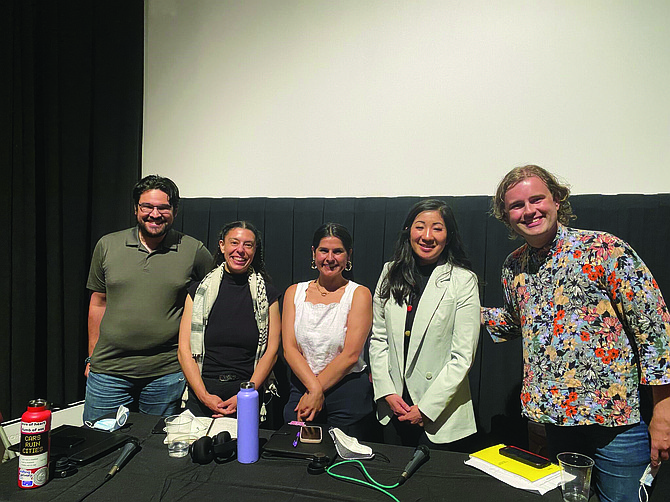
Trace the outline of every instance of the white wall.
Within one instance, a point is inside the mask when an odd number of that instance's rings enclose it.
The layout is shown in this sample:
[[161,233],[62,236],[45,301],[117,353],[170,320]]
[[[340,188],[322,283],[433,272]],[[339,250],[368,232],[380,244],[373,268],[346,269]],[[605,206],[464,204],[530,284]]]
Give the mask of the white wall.
[[570,182],[574,193],[670,193],[670,3],[666,0],[468,0],[230,0],[147,0],[143,173],[160,173],[175,180],[184,196],[366,196],[491,194],[508,168],[528,163],[543,165]]

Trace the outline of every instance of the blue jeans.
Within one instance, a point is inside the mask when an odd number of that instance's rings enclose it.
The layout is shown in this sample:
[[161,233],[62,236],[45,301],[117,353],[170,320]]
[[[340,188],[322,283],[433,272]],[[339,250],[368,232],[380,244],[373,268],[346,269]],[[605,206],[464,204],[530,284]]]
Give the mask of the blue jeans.
[[94,421],[106,415],[114,415],[120,405],[125,405],[133,411],[139,411],[146,414],[164,416],[179,413],[181,403],[181,399],[186,383],[184,374],[181,371],[174,373],[154,378],[145,378],[135,379],[90,372],[87,381],[83,417],[84,421]]
[[587,455],[595,461],[592,483],[602,502],[638,502],[639,480],[650,461],[650,442],[646,423],[642,421],[638,424],[612,428],[595,425],[564,427],[545,425],[550,456],[554,459],[557,453],[571,451]]

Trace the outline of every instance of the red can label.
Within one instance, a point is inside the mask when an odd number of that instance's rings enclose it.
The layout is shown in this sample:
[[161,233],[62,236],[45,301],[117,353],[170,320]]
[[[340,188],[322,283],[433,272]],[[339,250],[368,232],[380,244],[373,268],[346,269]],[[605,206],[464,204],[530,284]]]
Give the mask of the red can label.
[[49,431],[47,428],[47,420],[36,422],[21,422],[21,445],[19,463],[19,477],[18,475],[19,486],[23,488],[31,488],[38,487],[46,483],[48,479],[49,443]]

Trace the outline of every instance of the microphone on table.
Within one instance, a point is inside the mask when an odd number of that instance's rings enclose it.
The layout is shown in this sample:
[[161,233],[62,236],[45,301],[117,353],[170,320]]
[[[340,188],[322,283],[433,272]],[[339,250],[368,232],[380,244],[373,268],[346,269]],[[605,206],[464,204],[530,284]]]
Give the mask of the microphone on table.
[[135,438],[131,438],[125,445],[116,461],[106,477],[108,479],[115,475],[128,461],[132,455],[139,447],[139,441]]
[[399,485],[403,484],[422,464],[429,460],[430,456],[430,452],[428,448],[424,445],[419,445],[416,449],[412,458],[406,466],[398,481]]

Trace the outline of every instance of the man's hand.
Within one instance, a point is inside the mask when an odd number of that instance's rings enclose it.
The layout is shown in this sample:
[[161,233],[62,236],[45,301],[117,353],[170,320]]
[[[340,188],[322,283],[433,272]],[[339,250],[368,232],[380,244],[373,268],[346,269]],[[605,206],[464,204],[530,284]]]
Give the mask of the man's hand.
[[[91,356],[98,341],[100,333],[100,325],[106,310],[106,293],[92,292],[89,303],[88,322],[88,348],[87,355]],[[87,379],[90,371],[90,364],[86,364],[84,373]]]
[[652,466],[655,467],[659,465],[661,461],[668,461],[670,456],[670,385],[662,385],[658,386],[652,386],[654,401],[653,415],[649,427],[649,431],[651,438],[651,450],[650,457]]

